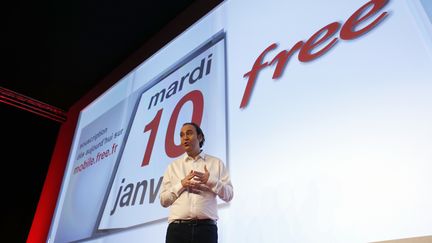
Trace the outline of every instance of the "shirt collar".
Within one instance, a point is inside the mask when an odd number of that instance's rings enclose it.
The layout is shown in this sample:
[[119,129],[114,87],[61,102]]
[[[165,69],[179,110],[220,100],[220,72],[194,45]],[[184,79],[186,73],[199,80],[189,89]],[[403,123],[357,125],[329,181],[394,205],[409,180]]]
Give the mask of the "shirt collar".
[[[202,149],[197,158],[197,160],[201,158],[202,159],[205,161],[207,156],[206,154]],[[189,154],[185,153],[184,152],[183,159],[186,162],[190,161],[194,161],[195,160],[191,157],[187,155]]]

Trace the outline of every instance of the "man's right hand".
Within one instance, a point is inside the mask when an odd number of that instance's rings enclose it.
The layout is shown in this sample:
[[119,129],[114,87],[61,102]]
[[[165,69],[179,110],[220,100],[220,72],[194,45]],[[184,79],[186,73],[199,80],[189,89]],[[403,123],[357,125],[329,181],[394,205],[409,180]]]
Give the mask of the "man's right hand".
[[200,194],[204,191],[208,191],[209,190],[206,186],[202,184],[203,183],[195,178],[197,176],[196,173],[192,169],[189,174],[182,180],[181,181],[182,186],[189,192],[191,193]]

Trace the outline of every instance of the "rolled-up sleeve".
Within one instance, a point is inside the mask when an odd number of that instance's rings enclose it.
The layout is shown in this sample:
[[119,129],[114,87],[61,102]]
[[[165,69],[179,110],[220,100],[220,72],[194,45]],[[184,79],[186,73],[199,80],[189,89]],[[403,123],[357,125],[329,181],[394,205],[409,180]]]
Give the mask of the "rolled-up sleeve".
[[181,182],[173,183],[171,176],[171,167],[169,166],[166,171],[164,175],[162,183],[162,187],[160,195],[160,202],[163,207],[168,207],[174,203],[174,202],[180,195],[183,191],[183,186],[182,188]]
[[218,161],[218,169],[217,173],[215,173],[211,174],[208,183],[213,192],[217,194],[219,198],[226,202],[228,202],[232,200],[233,196],[233,188],[230,177],[229,172],[225,166],[221,161]]

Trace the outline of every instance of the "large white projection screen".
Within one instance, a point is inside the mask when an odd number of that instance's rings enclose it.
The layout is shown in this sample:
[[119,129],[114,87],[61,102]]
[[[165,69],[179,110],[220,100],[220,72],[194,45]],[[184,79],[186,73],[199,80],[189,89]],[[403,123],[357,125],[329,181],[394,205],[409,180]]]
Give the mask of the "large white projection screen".
[[158,188],[166,166],[182,152],[178,150],[180,125],[189,120],[200,122],[206,135],[205,150],[223,159],[230,172],[234,188],[234,199],[229,203],[219,205],[219,242],[251,243],[258,242],[375,242],[402,239],[429,239],[432,235],[432,175],[432,34],[430,6],[427,1],[410,0],[254,1],[227,0],[133,70],[112,87],[81,111],[49,235],[48,242],[144,242],[161,243],[165,241],[168,211],[159,204]]

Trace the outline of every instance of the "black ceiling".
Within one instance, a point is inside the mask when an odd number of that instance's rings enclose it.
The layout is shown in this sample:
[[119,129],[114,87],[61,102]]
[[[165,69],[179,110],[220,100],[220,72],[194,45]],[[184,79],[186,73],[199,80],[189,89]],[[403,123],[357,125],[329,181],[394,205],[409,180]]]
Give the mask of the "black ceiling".
[[177,15],[194,2],[193,0],[157,1],[133,0],[111,1],[46,1],[22,1],[18,0],[6,7],[1,7],[1,57],[0,86],[60,108],[66,110],[89,90],[162,28],[166,25]]
[[[1,31],[0,44],[0,86],[66,111],[92,88],[126,60],[168,25],[176,25],[174,18],[192,11],[199,6],[202,12],[201,16],[220,1],[190,0],[160,1],[132,0],[112,1],[108,0],[82,1],[65,1],[43,0],[38,1],[18,0],[0,3],[0,27]],[[3,132],[1,149],[2,153],[3,175],[1,181],[3,187],[2,200],[7,206],[2,217],[2,242],[25,242],[29,231],[59,130],[61,124],[0,102],[0,114]]]

